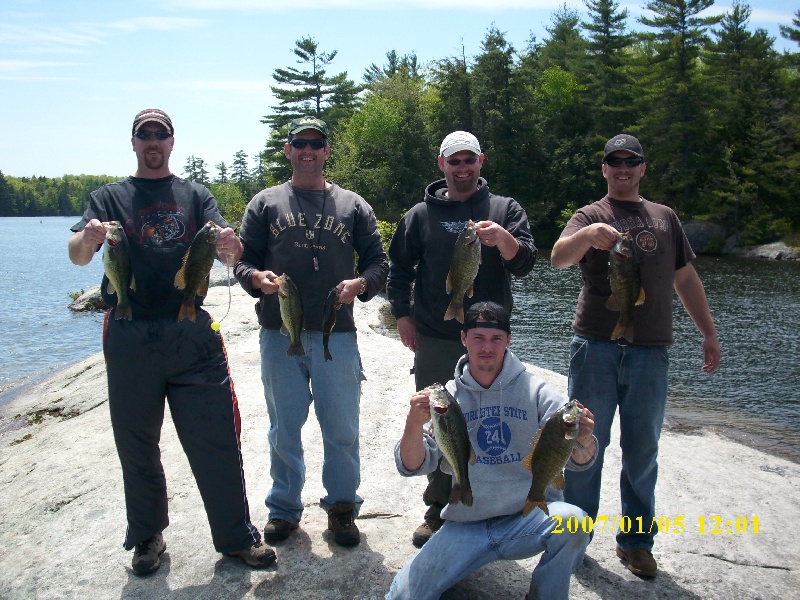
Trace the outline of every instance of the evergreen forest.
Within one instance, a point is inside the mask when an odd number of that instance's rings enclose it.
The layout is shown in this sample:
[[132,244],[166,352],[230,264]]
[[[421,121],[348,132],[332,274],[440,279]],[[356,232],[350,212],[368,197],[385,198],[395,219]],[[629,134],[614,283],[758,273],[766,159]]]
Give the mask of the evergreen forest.
[[[526,209],[538,246],[549,247],[574,209],[603,197],[606,187],[600,169],[604,141],[621,131],[637,136],[644,146],[648,170],[640,191],[648,199],[671,206],[683,220],[713,220],[742,245],[796,238],[800,229],[800,54],[795,50],[779,53],[766,30],[750,27],[751,7],[738,1],[722,16],[704,16],[714,0],[653,0],[645,4],[650,16],[639,18],[635,32],[628,11],[612,0],[584,0],[588,12],[584,16],[564,5],[552,14],[545,39],[530,38],[524,48],[515,48],[493,24],[487,28],[477,56],[453,55],[421,65],[416,56],[387,51],[384,64],[372,64],[357,83],[344,72],[335,73],[336,49],[322,49],[312,37],[299,38],[292,50],[295,65],[273,71],[275,104],[260,121],[270,127],[264,147],[249,156],[241,149],[228,164],[215,164],[216,178],[209,177],[209,166],[201,157],[188,156],[180,174],[205,184],[214,192],[228,221],[238,221],[248,200],[260,189],[286,180],[292,172],[282,152],[288,122],[309,113],[329,122],[332,152],[325,177],[364,196],[381,220],[392,223],[423,197],[424,186],[441,176],[435,160],[441,140],[452,130],[469,130],[479,138],[486,157],[482,173],[494,193],[515,197]],[[116,177],[79,175],[52,179],[3,176],[0,171],[0,216],[80,215],[92,190]],[[800,46],[800,9],[791,26],[781,26],[781,36]]]

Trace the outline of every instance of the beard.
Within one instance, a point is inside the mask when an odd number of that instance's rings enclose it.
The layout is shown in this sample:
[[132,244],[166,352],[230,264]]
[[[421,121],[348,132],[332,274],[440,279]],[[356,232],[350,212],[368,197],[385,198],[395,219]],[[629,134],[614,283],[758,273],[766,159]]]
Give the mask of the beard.
[[144,158],[144,163],[147,168],[153,170],[157,170],[161,169],[164,165],[165,161],[164,154],[160,152],[156,154],[145,153]]

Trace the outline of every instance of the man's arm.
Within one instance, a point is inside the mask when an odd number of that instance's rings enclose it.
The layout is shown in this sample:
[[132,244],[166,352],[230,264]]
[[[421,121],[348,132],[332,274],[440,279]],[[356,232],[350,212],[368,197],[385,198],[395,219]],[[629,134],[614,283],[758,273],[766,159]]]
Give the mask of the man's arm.
[[619,233],[616,229],[605,223],[594,223],[580,229],[571,235],[560,238],[553,247],[551,254],[551,263],[555,268],[562,269],[577,264],[592,247],[601,250],[611,250]]
[[93,257],[105,240],[106,230],[105,226],[97,219],[91,219],[86,225],[83,230],[76,232],[71,236],[68,242],[68,254],[71,261],[78,266],[84,266],[90,263]]
[[430,419],[430,399],[428,390],[422,390],[411,396],[410,407],[403,434],[399,444],[400,457],[404,468],[412,472],[418,470],[423,464],[427,455],[423,434],[423,427]]
[[721,351],[714,322],[709,309],[705,292],[699,276],[691,263],[690,263],[675,272],[674,287],[686,310],[700,332],[703,336],[702,346],[704,355],[704,361],[702,371],[709,374],[717,370],[720,364],[721,356]]

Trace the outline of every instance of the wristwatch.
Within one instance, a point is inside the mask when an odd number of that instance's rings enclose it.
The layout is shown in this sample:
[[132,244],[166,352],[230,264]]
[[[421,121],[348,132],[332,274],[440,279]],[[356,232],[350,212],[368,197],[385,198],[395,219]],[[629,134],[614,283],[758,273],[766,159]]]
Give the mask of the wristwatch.
[[360,287],[358,295],[361,295],[365,293],[367,289],[367,282],[365,278],[363,277],[359,277],[360,285]]

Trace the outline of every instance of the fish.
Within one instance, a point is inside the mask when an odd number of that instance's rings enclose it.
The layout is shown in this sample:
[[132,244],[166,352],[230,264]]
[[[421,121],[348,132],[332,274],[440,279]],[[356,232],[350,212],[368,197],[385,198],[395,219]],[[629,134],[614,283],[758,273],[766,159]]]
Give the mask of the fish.
[[325,301],[323,317],[323,344],[325,361],[333,360],[328,346],[330,335],[336,323],[337,311],[343,305],[339,301],[340,291],[335,285],[330,291]]
[[208,294],[209,280],[209,274],[216,255],[216,242],[222,227],[209,220],[197,233],[183,258],[183,264],[176,274],[174,280],[175,287],[185,292],[177,320],[179,322],[188,317],[192,322],[196,321],[195,297],[199,295],[204,297]]
[[444,317],[445,321],[454,319],[463,324],[464,316],[464,296],[473,297],[474,281],[481,263],[481,244],[477,235],[477,224],[469,220],[459,235],[455,244],[446,283],[446,294],[452,294],[452,298]]
[[469,478],[468,464],[474,465],[477,461],[475,452],[470,441],[466,420],[458,403],[444,386],[438,382],[426,388],[429,392],[431,417],[435,439],[444,457],[439,469],[453,476],[453,486],[448,500],[450,504],[462,503],[466,506],[473,506],[473,496]]
[[129,321],[132,320],[132,310],[129,303],[128,290],[136,291],[136,284],[131,265],[129,244],[124,230],[119,221],[111,221],[104,223],[106,234],[102,259],[105,273],[107,277],[106,292],[117,296],[117,302],[115,310],[115,320],[125,319]]
[[612,293],[605,304],[607,309],[620,312],[619,320],[611,334],[611,341],[623,337],[630,343],[634,342],[633,312],[635,306],[642,306],[645,301],[645,292],[641,285],[641,271],[633,239],[628,232],[618,236],[615,244],[609,254],[609,277]]
[[298,289],[288,274],[284,273],[273,281],[279,285],[278,294],[280,311],[282,322],[281,333],[290,337],[291,342],[287,352],[287,356],[304,356],[305,352],[301,340],[301,333],[303,321],[303,311],[301,298]]
[[565,489],[566,484],[563,472],[576,443],[579,429],[579,421],[584,406],[574,399],[557,410],[537,432],[533,439],[531,451],[522,461],[522,466],[532,472],[532,481],[523,510],[524,517],[537,507],[549,516],[549,511],[545,498],[545,491],[549,484],[560,490]]

